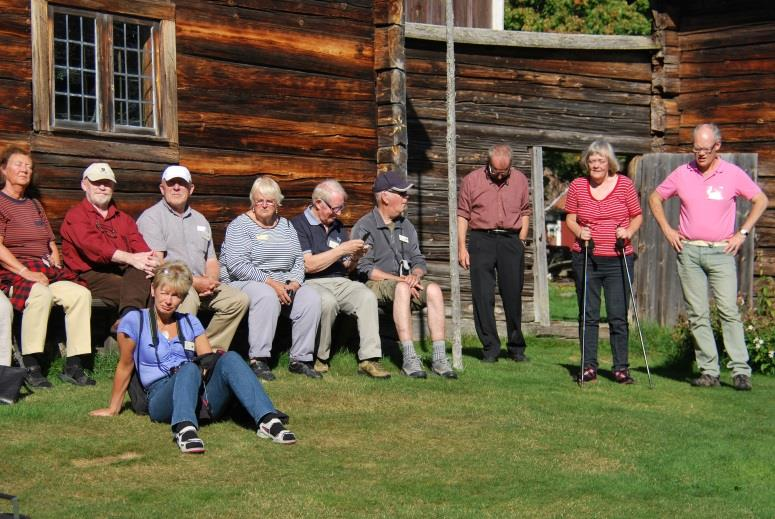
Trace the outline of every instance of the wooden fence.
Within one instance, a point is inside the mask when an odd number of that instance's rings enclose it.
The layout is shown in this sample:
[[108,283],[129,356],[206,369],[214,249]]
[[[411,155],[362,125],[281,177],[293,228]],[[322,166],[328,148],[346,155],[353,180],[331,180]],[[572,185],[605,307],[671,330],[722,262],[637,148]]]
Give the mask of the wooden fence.
[[[669,246],[648,207],[648,197],[661,182],[677,167],[694,159],[693,154],[677,154],[659,153],[642,155],[637,165],[635,181],[640,197],[645,221],[634,239],[637,256],[633,281],[640,319],[666,325],[672,325],[684,310],[682,291],[676,268],[675,251]],[[755,236],[751,237],[744,244],[738,256],[738,288],[748,305],[753,299],[753,267]],[[757,180],[757,154],[721,154],[724,159],[745,169],[753,179]],[[673,227],[678,228],[679,201],[674,197],[665,202],[665,212]],[[737,199],[738,224],[751,207],[747,200]]]

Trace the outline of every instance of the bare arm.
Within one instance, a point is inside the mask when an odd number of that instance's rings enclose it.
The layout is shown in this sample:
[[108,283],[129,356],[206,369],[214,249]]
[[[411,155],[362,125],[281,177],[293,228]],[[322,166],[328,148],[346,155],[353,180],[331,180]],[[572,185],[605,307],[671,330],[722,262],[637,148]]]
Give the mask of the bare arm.
[[520,240],[524,241],[528,238],[530,218],[528,214],[521,217],[521,226],[520,230],[519,235]]
[[632,218],[629,224],[626,228],[624,227],[618,227],[616,231],[616,238],[631,239],[634,235],[639,229],[642,224],[643,220],[642,214]]
[[682,249],[682,237],[679,232],[672,228],[667,220],[663,207],[664,201],[660,195],[655,190],[649,197],[648,202],[653,215],[668,242],[676,251],[680,252]]
[[122,332],[120,332],[117,337],[119,346],[119,358],[114,377],[110,401],[107,408],[98,409],[90,412],[90,416],[116,416],[120,413],[134,367],[133,353],[136,345],[134,340]]
[[577,239],[582,241],[587,242],[591,239],[591,231],[589,227],[581,227],[577,220],[577,215],[574,213],[568,213],[565,220],[566,224],[571,231]]
[[[767,208],[768,204],[768,198],[762,191],[751,200],[752,207],[740,228],[750,231]],[[724,250],[725,253],[735,255],[746,239],[745,235],[738,231],[733,236],[729,238],[728,243]]]
[[465,218],[459,215],[457,218],[458,246],[458,262],[462,268],[468,270],[470,267],[470,257],[467,249],[466,242],[467,233],[469,221]]
[[336,247],[317,254],[305,253],[304,255],[305,273],[316,273],[324,270],[346,256],[351,256],[361,254],[364,246],[363,240],[354,239],[343,242]]
[[28,281],[37,282],[47,286],[49,283],[47,276],[40,272],[32,272],[16,258],[14,254],[3,244],[4,237],[0,235],[0,263],[5,269],[15,273]]

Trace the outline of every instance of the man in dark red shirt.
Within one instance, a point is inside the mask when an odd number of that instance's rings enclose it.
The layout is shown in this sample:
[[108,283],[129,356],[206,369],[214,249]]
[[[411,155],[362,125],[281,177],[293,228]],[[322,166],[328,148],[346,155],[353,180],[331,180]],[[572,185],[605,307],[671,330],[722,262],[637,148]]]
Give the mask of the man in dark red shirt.
[[121,318],[129,310],[146,307],[150,291],[150,277],[160,262],[160,254],[151,251],[139,232],[134,218],[117,209],[112,199],[117,177],[107,163],[93,163],[84,171],[81,186],[86,194],[82,202],[68,211],[61,226],[62,250],[65,264],[87,283],[93,297],[101,299],[117,307]]
[[[528,235],[530,207],[528,181],[524,174],[511,166],[512,151],[509,145],[499,144],[489,148],[487,165],[471,172],[462,181],[458,201],[457,217],[458,231],[459,264],[466,269],[470,268],[475,327],[483,348],[483,362],[497,362],[501,347],[494,314],[496,274],[507,323],[507,346],[509,358],[518,362],[528,360],[525,354],[526,345],[521,329],[522,302],[521,297],[524,279],[524,242]],[[469,227],[471,231],[469,247],[466,247],[466,237]]]

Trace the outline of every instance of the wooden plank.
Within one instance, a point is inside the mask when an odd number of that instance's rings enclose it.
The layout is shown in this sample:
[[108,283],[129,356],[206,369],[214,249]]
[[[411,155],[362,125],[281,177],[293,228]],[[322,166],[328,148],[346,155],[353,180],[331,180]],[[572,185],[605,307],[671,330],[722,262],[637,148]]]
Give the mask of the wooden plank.
[[374,40],[375,49],[374,70],[399,69],[405,69],[404,37],[402,25],[392,25],[385,27],[379,27],[375,29]]
[[542,147],[531,147],[532,163],[531,175],[533,215],[531,219],[533,239],[532,243],[534,251],[533,272],[534,295],[533,299],[534,315],[534,320],[542,325],[548,326],[551,320],[550,316],[547,255],[546,230],[544,207],[544,191],[543,187],[544,173]]
[[162,144],[138,144],[130,143],[120,139],[90,139],[40,134],[33,134],[31,138],[31,148],[34,153],[48,153],[89,157],[94,161],[104,160],[109,161],[113,159],[126,160],[133,160],[138,157],[155,162],[170,164],[178,162],[178,152],[177,148]]
[[[514,47],[597,50],[654,50],[658,47],[651,37],[637,36],[608,36],[573,34],[543,33],[515,31],[502,31],[486,29],[455,27],[454,36],[456,44],[465,44]],[[445,33],[444,28],[436,25],[413,23],[406,23],[406,34],[408,38],[436,41],[445,41]]]
[[374,0],[374,5],[373,9],[374,13],[374,24],[377,26],[394,24],[399,25],[404,22],[404,4],[403,0]]
[[131,16],[137,16],[152,19],[174,19],[175,15],[175,5],[168,0],[55,0],[55,4],[86,10],[121,14]]

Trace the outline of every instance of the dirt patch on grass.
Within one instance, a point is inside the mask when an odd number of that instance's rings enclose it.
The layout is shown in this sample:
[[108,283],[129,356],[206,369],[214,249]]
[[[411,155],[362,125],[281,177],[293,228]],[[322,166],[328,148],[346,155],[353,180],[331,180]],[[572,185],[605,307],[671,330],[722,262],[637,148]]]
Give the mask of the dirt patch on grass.
[[71,463],[77,468],[87,468],[110,465],[123,462],[130,461],[142,458],[142,455],[138,453],[130,451],[119,455],[85,459],[74,459]]

